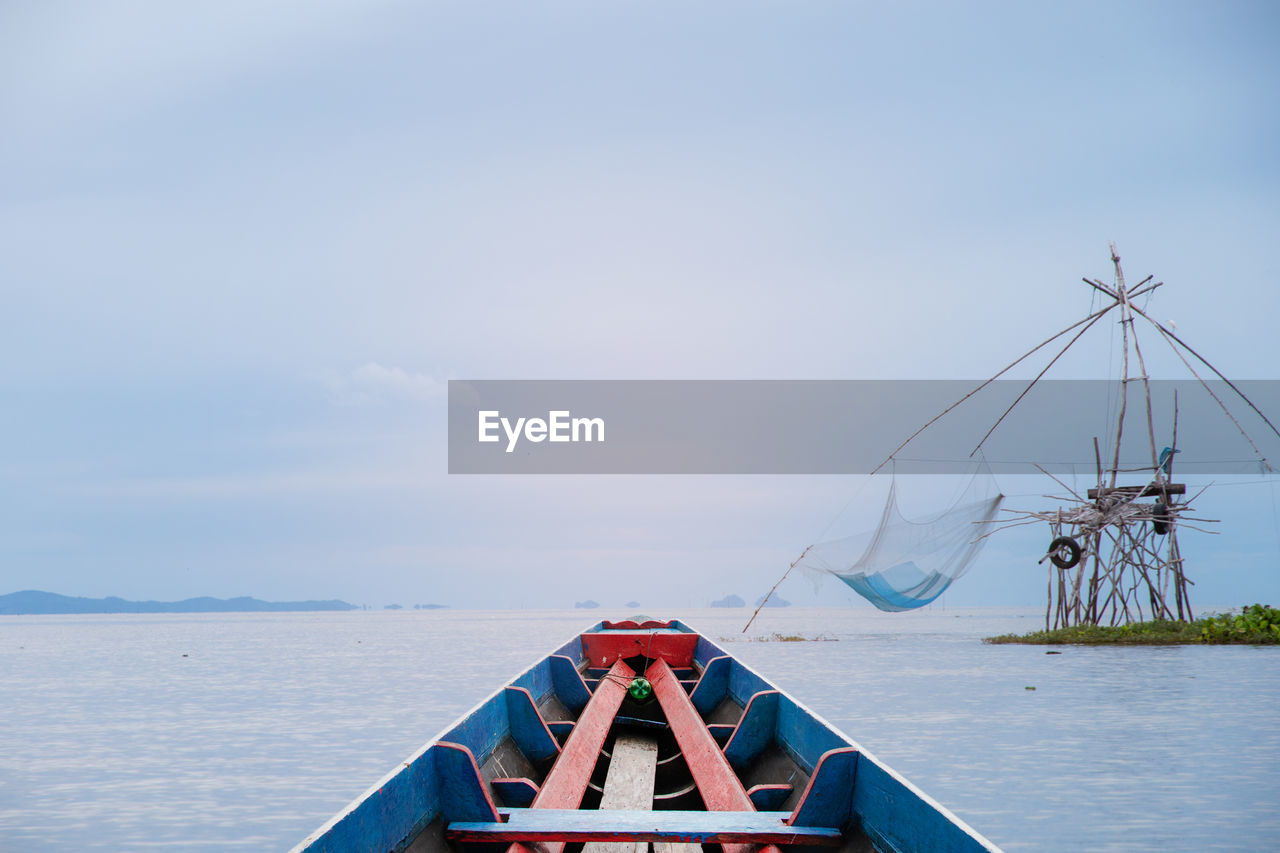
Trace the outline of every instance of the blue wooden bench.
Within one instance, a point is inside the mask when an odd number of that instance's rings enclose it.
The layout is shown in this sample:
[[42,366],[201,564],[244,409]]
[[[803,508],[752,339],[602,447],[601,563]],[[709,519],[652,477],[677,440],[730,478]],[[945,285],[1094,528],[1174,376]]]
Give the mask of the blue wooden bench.
[[731,812],[546,809],[500,809],[503,820],[496,822],[452,822],[446,828],[446,837],[455,841],[486,842],[661,842],[818,845],[837,846],[843,842],[840,830],[826,827],[793,826],[787,823],[791,812],[735,811]]

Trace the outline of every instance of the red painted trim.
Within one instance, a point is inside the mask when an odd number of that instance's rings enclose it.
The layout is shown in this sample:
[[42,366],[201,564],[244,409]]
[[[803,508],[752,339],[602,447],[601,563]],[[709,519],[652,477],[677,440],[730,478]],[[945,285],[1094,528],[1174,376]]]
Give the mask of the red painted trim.
[[668,629],[672,627],[671,621],[647,620],[640,624],[634,620],[623,620],[615,622],[605,620],[602,624],[603,630],[626,630],[649,629]]
[[[658,660],[649,666],[647,675],[707,809],[711,811],[756,811],[744,788],[676,677],[664,660]],[[723,846],[725,853],[749,853],[758,849],[762,853],[779,853],[778,848],[771,845],[760,848],[726,842]]]
[[608,666],[619,659],[642,656],[652,659],[661,659],[673,666],[682,667],[691,666],[699,635],[691,633],[663,633],[628,632],[607,634],[591,633],[581,635],[584,654],[592,667]]

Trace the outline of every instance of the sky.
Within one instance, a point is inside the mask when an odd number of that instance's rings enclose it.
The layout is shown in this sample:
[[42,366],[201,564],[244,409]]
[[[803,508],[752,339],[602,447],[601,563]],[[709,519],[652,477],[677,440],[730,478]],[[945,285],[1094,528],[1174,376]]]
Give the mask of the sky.
[[[1082,276],[1112,280],[1108,241],[1116,242],[1131,283],[1151,274],[1166,283],[1146,305],[1232,378],[1277,379],[1280,302],[1280,13],[1272,2],[679,3],[111,2],[0,5],[0,589],[167,600],[202,595],[487,607],[699,605],[728,593],[758,597],[810,541],[872,528],[889,485],[883,476],[452,476],[447,473],[445,387],[449,379],[981,379],[1097,305]],[[1280,512],[1273,478],[1218,482],[1201,501],[1220,533],[1183,536],[1196,601],[1221,606],[1280,599]],[[1046,530],[1020,530],[995,539],[943,604],[1041,605]],[[1114,325],[1094,330],[1053,370],[1055,378],[1108,378],[1116,348]],[[914,477],[898,488],[908,509],[935,513],[954,482]],[[788,580],[779,593],[798,602],[859,606],[848,590]],[[1002,486],[1018,507],[1039,508],[1054,484],[1019,477]],[[1150,352],[1154,377],[1185,378],[1172,354]]]

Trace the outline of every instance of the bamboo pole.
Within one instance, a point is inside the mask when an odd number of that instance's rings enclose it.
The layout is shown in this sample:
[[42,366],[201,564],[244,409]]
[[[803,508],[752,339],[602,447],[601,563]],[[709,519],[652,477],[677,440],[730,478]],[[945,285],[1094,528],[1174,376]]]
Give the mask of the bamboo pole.
[[1152,466],[1154,470],[1154,481],[1158,486],[1162,481],[1162,473],[1159,469],[1157,453],[1155,445],[1154,430],[1149,377],[1141,351],[1136,327],[1132,323],[1132,307],[1124,282],[1120,258],[1116,252],[1115,245],[1111,244],[1112,257],[1116,272],[1118,285],[1117,289],[1123,303],[1122,311],[1129,317],[1135,354],[1138,361],[1145,398],[1147,423]]
[[777,588],[786,578],[794,568],[807,554],[815,545],[810,543],[790,565],[787,570],[783,575],[773,586],[766,595],[754,612],[742,630],[742,634],[747,631],[760,611],[765,605]]
[[[1170,338],[1194,356],[1198,360],[1207,367],[1235,392],[1263,421],[1280,438],[1280,431],[1252,401],[1230,380],[1213,365],[1171,331],[1140,309],[1135,307],[1131,310],[1149,321],[1168,338]],[[1202,385],[1205,380],[1201,379]]]
[[1058,338],[1087,322],[1094,321],[1114,308],[1114,303],[1096,312],[1069,326],[1029,350],[945,409],[918,429],[899,445],[880,463],[869,473],[874,474],[893,459],[895,455],[920,434],[950,412],[1031,355]]
[[1072,338],[1045,366],[1000,416],[970,453],[969,457],[973,457],[981,448],[983,444],[1009,413],[1025,396],[1062,355],[1090,328],[1102,317],[1101,313],[1091,321]]
[[[1132,323],[1133,319],[1121,295],[1119,298],[1122,309],[1120,324],[1122,332],[1122,351],[1121,392],[1120,405],[1114,451],[1113,462],[1110,474],[1110,482],[1113,489],[1116,485],[1119,465],[1120,451],[1125,417],[1127,410],[1127,388],[1129,377],[1128,359],[1129,355],[1128,336],[1129,327]],[[1112,246],[1112,260],[1118,264],[1118,259]],[[1119,289],[1123,293],[1123,282],[1120,282]]]
[[[1223,412],[1228,417],[1248,443],[1262,462],[1266,470],[1273,470],[1269,462],[1256,445],[1243,427],[1213,390],[1182,354],[1166,334],[1166,341],[1188,369]],[[1247,403],[1257,411],[1256,407],[1231,383],[1224,379]],[[1274,427],[1263,415],[1263,419],[1274,431]],[[1163,328],[1156,324],[1158,329],[1165,335]]]
[[[1098,620],[1097,599],[1099,588],[1099,574],[1101,563],[1101,534],[1095,531],[1093,535],[1093,572],[1091,578],[1089,592],[1089,606],[1086,614],[1090,624],[1097,624]],[[1095,455],[1096,476],[1099,498],[1095,503],[1099,508],[1104,485],[1099,442],[1097,436],[1093,436],[1093,444]]]

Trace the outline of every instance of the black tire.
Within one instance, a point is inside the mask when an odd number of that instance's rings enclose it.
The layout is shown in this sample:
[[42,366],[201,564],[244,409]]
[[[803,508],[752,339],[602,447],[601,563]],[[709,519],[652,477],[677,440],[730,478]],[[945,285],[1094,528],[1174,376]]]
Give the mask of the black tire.
[[1080,562],[1082,555],[1082,548],[1076,540],[1067,536],[1061,536],[1054,539],[1049,546],[1050,561],[1060,569],[1069,569],[1074,567]]
[[1154,532],[1158,535],[1166,535],[1169,531],[1171,525],[1170,520],[1171,514],[1168,507],[1164,502],[1157,500],[1152,511],[1153,518],[1152,525]]

